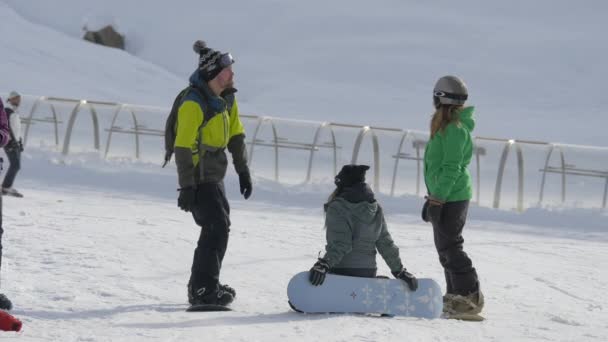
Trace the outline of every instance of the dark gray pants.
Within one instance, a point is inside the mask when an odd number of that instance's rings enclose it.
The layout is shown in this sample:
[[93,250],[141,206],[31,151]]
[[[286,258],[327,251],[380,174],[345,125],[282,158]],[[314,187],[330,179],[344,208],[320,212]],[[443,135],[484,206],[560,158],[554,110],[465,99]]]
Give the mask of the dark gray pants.
[[189,287],[195,291],[203,287],[208,288],[215,288],[219,283],[220,271],[227,247],[230,223],[229,216],[230,210],[228,202],[225,195],[223,183],[204,183],[198,185],[197,192],[197,204],[192,211],[193,217],[197,225],[201,226],[201,233],[194,254]]
[[8,188],[12,187],[17,174],[20,169],[21,165],[21,153],[19,149],[15,147],[5,147],[4,149],[7,156],[10,164],[3,181],[2,186],[4,188]]
[[464,240],[462,236],[462,232],[465,224],[469,205],[469,200],[465,201],[449,202],[444,204],[439,222],[433,222],[434,240],[439,257],[440,262],[444,269],[447,287],[446,292],[451,294],[466,295],[478,291],[478,277],[470,259],[463,249]]

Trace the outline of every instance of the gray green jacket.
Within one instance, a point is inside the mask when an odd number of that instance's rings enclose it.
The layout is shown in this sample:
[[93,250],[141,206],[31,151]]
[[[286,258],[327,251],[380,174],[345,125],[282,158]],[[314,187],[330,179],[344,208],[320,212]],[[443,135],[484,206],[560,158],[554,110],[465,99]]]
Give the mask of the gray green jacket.
[[[346,194],[338,195],[327,204],[325,224],[327,241],[325,259],[331,268],[367,268],[376,269],[376,249],[393,272],[401,270],[402,266],[398,248],[394,243],[388,231],[381,206],[373,198],[373,194],[366,183],[360,183],[346,189]],[[367,192],[372,194],[365,199],[361,194]]]

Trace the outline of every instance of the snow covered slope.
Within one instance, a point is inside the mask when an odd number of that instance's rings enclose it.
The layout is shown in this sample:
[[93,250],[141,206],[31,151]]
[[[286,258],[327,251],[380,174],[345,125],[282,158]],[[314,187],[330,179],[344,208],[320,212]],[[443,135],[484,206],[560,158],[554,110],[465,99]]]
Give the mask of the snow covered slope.
[[[118,0],[94,1],[70,0],[44,1],[1,0],[0,89],[18,88],[29,94],[96,97],[133,103],[169,105],[176,91],[197,63],[190,46],[195,39],[206,39],[211,47],[232,52],[237,60],[236,69],[242,111],[253,114],[365,124],[426,130],[431,109],[431,89],[436,79],[443,74],[459,74],[467,81],[471,91],[471,102],[478,106],[477,135],[608,146],[603,129],[608,123],[604,87],[608,67],[604,60],[608,47],[601,43],[608,28],[604,19],[608,3],[597,0],[586,1],[584,5],[568,0],[513,1],[498,3],[479,0],[465,0],[456,4],[447,0],[427,2],[394,0],[364,1],[341,0],[279,1],[273,0],[213,2],[189,0],[147,2]],[[113,23],[127,36],[127,51],[143,60],[136,60],[116,51],[109,52],[80,41],[83,26],[93,29]],[[67,60],[68,69],[56,64]],[[178,76],[169,75],[162,70],[168,70]]]
[[[465,232],[466,246],[479,272],[486,297],[485,323],[476,323],[406,318],[374,318],[352,315],[302,315],[289,310],[285,287],[293,274],[311,267],[324,244],[323,217],[321,207],[326,190],[289,189],[270,184],[258,184],[250,201],[241,200],[232,171],[227,183],[228,194],[232,202],[231,238],[221,280],[236,288],[238,293],[232,313],[186,313],[186,287],[192,255],[199,231],[188,214],[182,212],[175,206],[175,191],[169,191],[170,175],[156,166],[135,163],[107,164],[89,156],[81,156],[60,164],[52,155],[35,154],[36,171],[30,170],[20,182],[25,199],[4,198],[4,250],[2,291],[11,297],[16,307],[13,313],[24,321],[24,330],[19,335],[4,333],[2,339],[25,341],[188,341],[201,339],[217,341],[484,341],[605,341],[608,335],[605,319],[608,258],[606,231],[573,217],[561,215],[561,225],[544,225],[542,219],[475,208]],[[381,197],[389,213],[387,221],[407,267],[418,276],[435,278],[443,285],[442,273],[434,249],[430,227],[420,221],[418,214],[419,199],[391,200]],[[379,262],[380,273],[390,274],[383,262]]]
[[183,82],[174,74],[152,63],[143,60],[120,50],[106,48],[69,37],[64,34],[35,23],[30,22],[21,17],[6,4],[0,0],[0,97],[14,89],[26,94],[81,98],[132,103],[141,103],[165,107],[171,100],[166,95],[178,91]]

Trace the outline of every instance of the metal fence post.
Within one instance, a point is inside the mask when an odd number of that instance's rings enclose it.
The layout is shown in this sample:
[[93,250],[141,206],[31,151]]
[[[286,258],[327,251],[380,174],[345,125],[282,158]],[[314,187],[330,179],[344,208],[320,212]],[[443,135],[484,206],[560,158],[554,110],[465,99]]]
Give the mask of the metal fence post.
[[[109,152],[109,148],[111,143],[111,139],[113,134],[113,128],[117,119],[118,115],[120,114],[123,109],[127,108],[127,105],[123,104],[119,104],[116,110],[115,110],[108,134],[104,156],[104,158],[107,158]],[[133,109],[129,107],[129,111],[131,115],[133,122],[135,134],[135,155],[138,160],[140,156],[139,133],[139,126],[137,118]]]
[[42,96],[37,99],[36,100],[32,106],[28,118],[26,122],[26,126],[24,132],[24,136],[23,141],[24,145],[28,145],[27,144],[29,133],[29,131],[33,121],[32,120],[38,106],[40,102],[45,100],[47,98],[44,96]]
[[548,169],[551,155],[555,149],[558,149],[560,153],[560,157],[562,174],[561,195],[563,204],[565,202],[566,190],[566,182],[565,161],[565,157],[562,148],[558,145],[552,143],[549,150],[544,164],[543,173],[541,181],[541,186],[539,196],[539,205],[542,205],[543,200],[546,176]]
[[261,126],[264,121],[264,119],[263,117],[259,117],[258,120],[252,139],[252,141],[249,153],[249,164],[251,165],[253,161],[253,156],[254,148],[256,144],[257,136],[259,132],[259,130]]
[[68,124],[66,130],[66,134],[64,139],[64,143],[62,151],[63,155],[67,155],[69,152],[69,147],[72,131],[76,117],[80,109],[81,105],[82,105],[87,102],[83,100],[79,102],[78,102],[72,111],[69,118]]
[[398,169],[399,162],[401,158],[400,157],[403,144],[410,134],[410,133],[409,129],[403,133],[396,153],[392,179],[391,185],[390,196],[394,196],[395,189],[396,185],[396,180]]
[[514,142],[513,140],[509,140],[505,146],[499,164],[497,178],[495,186],[494,197],[493,208],[499,208],[500,202],[501,189],[504,170],[510,149],[510,147]]
[[311,179],[313,159],[315,150],[317,148],[319,137],[320,139],[320,133],[323,128],[329,128],[331,133],[332,139],[333,154],[334,166],[334,175],[338,172],[336,171],[337,165],[337,151],[335,134],[331,126],[328,122],[322,122],[316,129],[311,148],[310,153],[307,171],[307,174],[305,182],[308,183]]
[[374,189],[376,192],[380,192],[380,186],[379,175],[380,171],[379,152],[379,144],[378,139],[374,131],[368,126],[364,126],[359,133],[356,139],[354,148],[353,149],[353,154],[351,160],[351,164],[357,164],[357,161],[360,149],[363,139],[368,132],[372,132],[373,151],[374,167]]

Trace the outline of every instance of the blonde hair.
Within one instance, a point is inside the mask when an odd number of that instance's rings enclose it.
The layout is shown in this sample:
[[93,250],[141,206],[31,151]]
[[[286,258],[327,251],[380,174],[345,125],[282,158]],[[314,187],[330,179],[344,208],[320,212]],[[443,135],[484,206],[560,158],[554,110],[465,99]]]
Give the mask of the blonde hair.
[[430,134],[431,140],[439,131],[443,131],[449,123],[455,122],[459,122],[459,117],[458,113],[463,107],[463,105],[442,104],[437,107],[435,112],[432,117],[430,125]]

